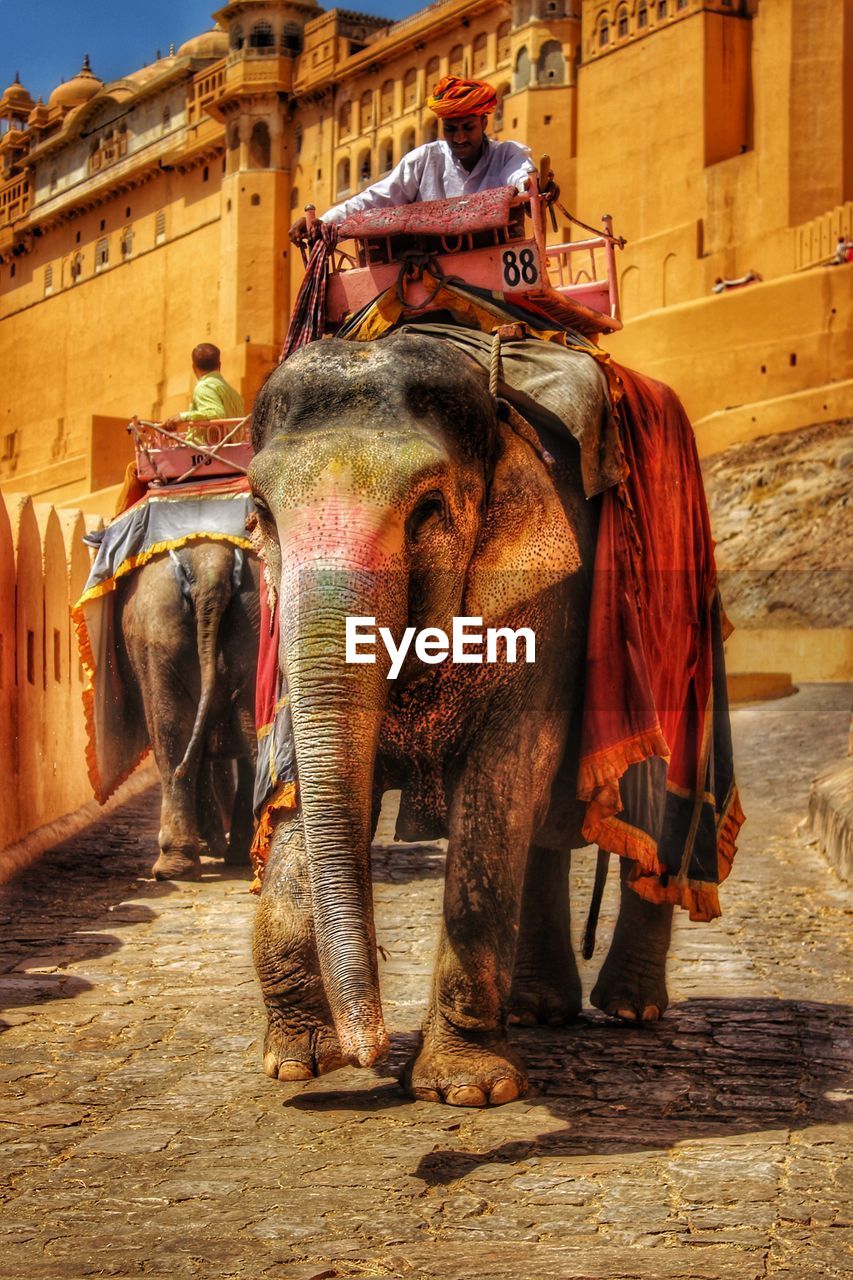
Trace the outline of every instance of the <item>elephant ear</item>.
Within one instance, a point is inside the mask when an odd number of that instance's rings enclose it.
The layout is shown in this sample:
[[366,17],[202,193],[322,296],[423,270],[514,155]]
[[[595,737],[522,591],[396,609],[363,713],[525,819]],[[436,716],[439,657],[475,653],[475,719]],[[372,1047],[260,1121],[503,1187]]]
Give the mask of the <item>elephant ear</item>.
[[582,563],[576,534],[565,512],[536,433],[520,415],[504,402],[499,420],[497,455],[480,536],[467,575],[464,603],[466,616],[482,617],[485,625],[495,625],[546,590],[578,572]]

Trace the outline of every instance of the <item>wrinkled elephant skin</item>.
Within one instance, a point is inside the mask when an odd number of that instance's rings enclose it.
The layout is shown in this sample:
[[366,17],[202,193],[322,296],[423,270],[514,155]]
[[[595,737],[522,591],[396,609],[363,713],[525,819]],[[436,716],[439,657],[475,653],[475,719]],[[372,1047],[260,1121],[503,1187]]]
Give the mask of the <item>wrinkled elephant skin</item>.
[[[426,337],[398,334],[377,343],[316,342],[294,355],[271,376],[255,406],[256,456],[250,472],[269,571],[278,587],[283,667],[289,689],[300,784],[300,813],[276,828],[257,918],[254,953],[269,1018],[264,1057],[266,1074],[283,1080],[305,1079],[346,1063],[373,1064],[388,1050],[379,991],[368,850],[383,790],[402,788],[398,833],[405,839],[448,837],[443,926],[430,1004],[418,1049],[403,1076],[412,1096],[464,1106],[505,1103],[525,1093],[526,1069],[506,1039],[509,1021],[563,1023],[577,1016],[581,991],[569,935],[568,852],[579,844],[579,810],[571,784],[577,765],[577,709],[597,511],[583,496],[578,459],[555,464],[552,472],[518,423],[498,412],[479,371],[458,352]],[[399,643],[405,627],[452,629],[453,617],[482,617],[484,627],[532,628],[536,637],[536,663],[427,664],[410,651],[394,681],[386,647],[375,646],[375,664],[346,663],[344,640],[347,617],[372,618]],[[593,999],[614,1016],[647,1020],[665,1008],[664,970],[671,907],[652,907],[624,891],[616,944],[605,964]],[[607,413],[601,376],[592,361],[572,366],[579,415]]]
[[159,855],[152,872],[157,879],[196,879],[201,875],[200,847],[235,864],[247,864],[252,831],[252,796],[256,747],[254,728],[254,693],[258,646],[258,567],[255,558],[225,542],[196,540],[175,554],[156,557],[119,584],[117,607],[120,669],[136,714],[143,718],[161,779],[162,797]]

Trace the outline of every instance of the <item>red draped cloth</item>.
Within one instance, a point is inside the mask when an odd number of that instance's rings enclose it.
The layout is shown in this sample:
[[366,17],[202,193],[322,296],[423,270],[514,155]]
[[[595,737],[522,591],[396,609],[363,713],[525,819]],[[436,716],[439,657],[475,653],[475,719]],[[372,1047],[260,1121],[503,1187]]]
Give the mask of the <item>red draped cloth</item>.
[[585,700],[578,796],[588,803],[583,835],[591,842],[633,860],[632,886],[652,901],[673,901],[687,908],[694,920],[719,916],[717,886],[730,871],[737,831],[743,820],[734,781],[722,650],[725,622],[718,596],[709,519],[693,432],[679,400],[667,386],[612,365],[611,382],[617,395],[620,436],[628,472],[626,480],[603,494],[589,622]]

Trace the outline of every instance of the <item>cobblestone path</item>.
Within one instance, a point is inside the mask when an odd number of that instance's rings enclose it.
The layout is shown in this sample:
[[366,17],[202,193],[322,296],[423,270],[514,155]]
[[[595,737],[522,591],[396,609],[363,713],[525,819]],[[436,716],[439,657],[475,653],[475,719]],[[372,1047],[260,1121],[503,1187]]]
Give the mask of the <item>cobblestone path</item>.
[[[723,891],[724,919],[709,926],[678,920],[670,972],[671,1007],[663,1023],[642,1032],[615,1027],[591,1010],[572,1029],[516,1035],[532,1071],[531,1095],[507,1107],[476,1112],[406,1101],[390,1069],[342,1072],[298,1087],[274,1084],[260,1072],[262,1017],[250,959],[253,901],[245,877],[224,875],[212,861],[202,884],[160,886],[147,878],[156,840],[157,798],[153,790],[51,854],[2,891],[0,1096],[5,1191],[0,1276],[33,1280],[101,1276],[281,1278],[382,1277],[717,1280],[849,1276],[851,1158],[844,1067],[849,1058],[849,895],[798,827],[812,774],[845,754],[850,690],[812,685],[788,700],[734,711],[740,777],[748,816],[735,872]],[[428,986],[442,883],[440,846],[393,847],[386,818],[374,861],[379,938],[388,954],[381,976],[397,1066],[412,1045]],[[578,931],[586,908],[592,855],[577,855]],[[612,874],[595,959],[600,964],[612,925],[615,880]],[[595,968],[583,966],[587,994]]]

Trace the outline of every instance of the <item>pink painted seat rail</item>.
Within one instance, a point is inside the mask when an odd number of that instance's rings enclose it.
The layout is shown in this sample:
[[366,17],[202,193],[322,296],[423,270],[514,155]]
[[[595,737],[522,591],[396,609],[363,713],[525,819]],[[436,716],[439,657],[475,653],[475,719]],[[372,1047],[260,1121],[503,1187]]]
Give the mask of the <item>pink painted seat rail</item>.
[[367,210],[347,217],[339,226],[339,237],[347,239],[352,238],[363,239],[377,236],[426,234],[445,237],[505,227],[510,222],[510,209],[513,201],[519,198],[514,187],[507,186],[490,189],[469,195],[434,201],[425,201],[399,206],[389,206]]

